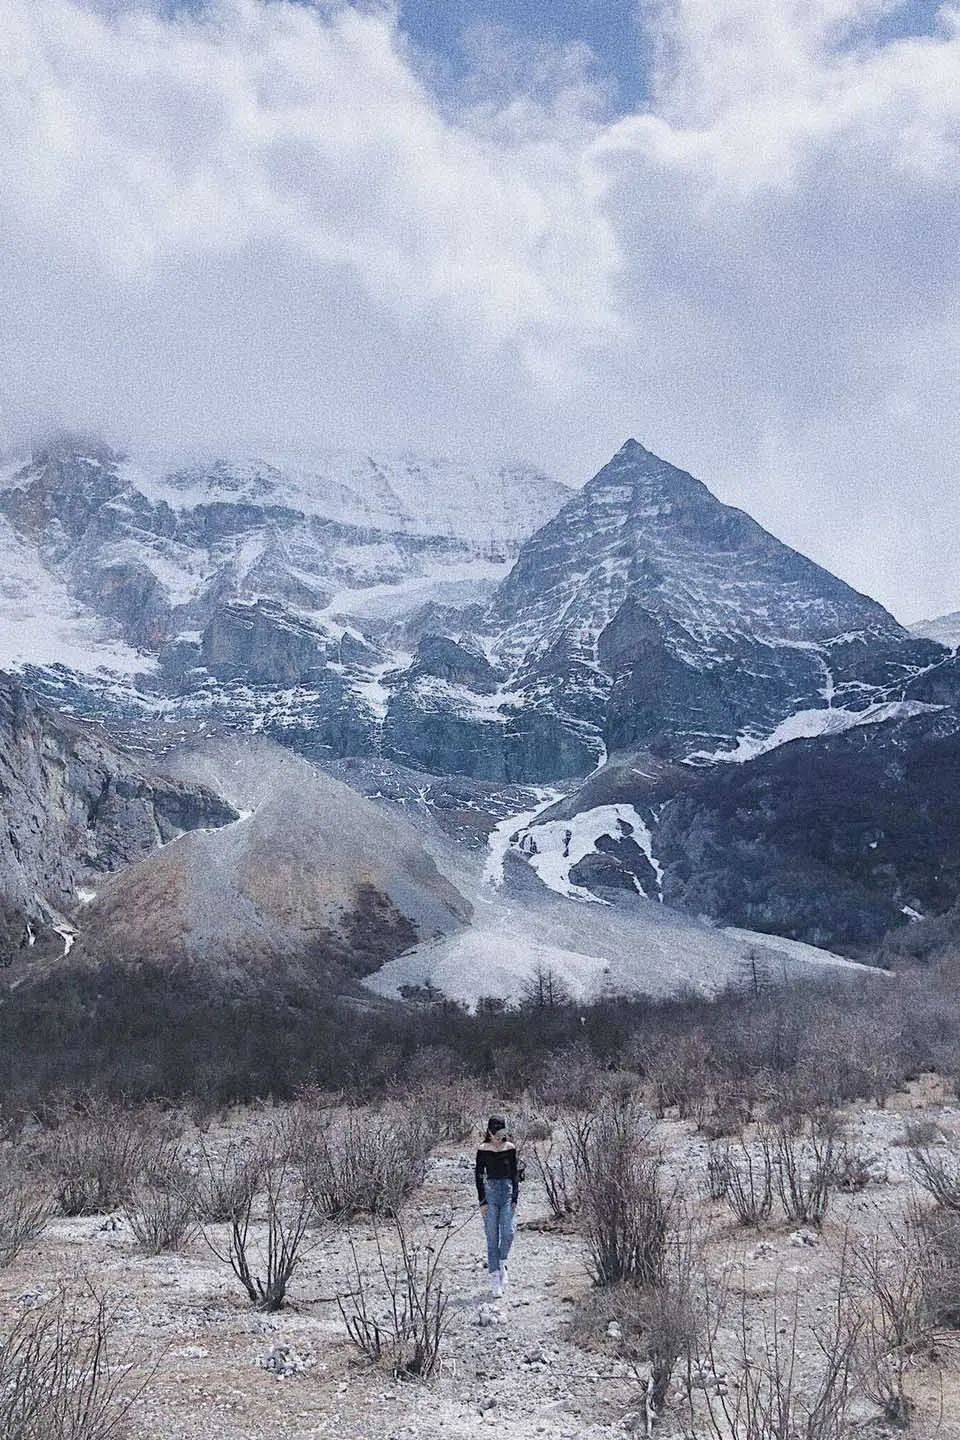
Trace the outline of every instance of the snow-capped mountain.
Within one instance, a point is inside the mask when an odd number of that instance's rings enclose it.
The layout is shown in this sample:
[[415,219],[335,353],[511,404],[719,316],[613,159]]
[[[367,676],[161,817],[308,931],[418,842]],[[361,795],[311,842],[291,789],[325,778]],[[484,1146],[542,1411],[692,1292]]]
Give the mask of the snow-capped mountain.
[[515,666],[515,686],[535,707],[546,706],[566,718],[571,729],[591,727],[608,753],[641,746],[674,755],[723,753],[744,735],[763,736],[801,710],[841,707],[863,710],[872,692],[892,683],[894,699],[906,665],[922,668],[938,656],[933,646],[921,642],[910,652],[905,631],[886,610],[771,536],[745,513],[720,503],[702,483],[631,441],[527,543],[491,605],[491,622],[498,636],[498,654]]
[[953,651],[960,649],[960,610],[948,614],[916,623],[909,628],[913,635],[932,640]]
[[343,615],[365,617],[374,629],[427,604],[461,606],[486,599],[509,568],[524,537],[558,509],[570,491],[533,469],[402,457],[383,459],[338,453],[233,459],[149,455],[121,456],[102,445],[62,438],[7,464],[0,475],[0,551],[4,564],[2,664],[63,664],[86,673],[147,674],[163,666],[178,641],[193,644],[214,613],[226,603],[280,605],[329,643],[344,634]]
[[[15,669],[28,693],[51,710],[101,721],[127,758],[104,763],[142,813],[155,813],[161,789],[146,761],[132,782],[130,754],[158,757],[205,732],[248,732],[279,741],[420,826],[428,847],[435,828],[474,849],[490,841],[484,872],[489,893],[551,892],[575,904],[654,902],[724,922],[853,950],[874,943],[889,925],[950,905],[960,890],[950,837],[960,780],[952,747],[960,726],[960,662],[939,639],[906,632],[889,613],[718,500],[702,483],[630,440],[579,492],[557,485],[533,468],[335,455],[197,458],[119,454],[99,444],[60,438],[0,471],[0,668]],[[904,850],[916,837],[901,802],[929,810],[941,857],[929,885]],[[70,780],[71,801],[54,834],[101,808]],[[841,774],[869,793],[870,826],[858,820]],[[37,813],[59,793],[53,772],[38,790]],[[29,893],[43,878],[15,887],[18,904],[40,914]],[[128,839],[118,865],[142,859],[139,839]],[[0,886],[20,862],[0,852]],[[29,872],[41,878],[48,861],[40,855]]]
[[684,759],[736,756],[806,711],[855,718],[869,707],[904,700],[907,681],[929,669],[943,653],[932,641],[911,638],[886,611],[770,536],[746,515],[720,503],[701,483],[631,441],[580,491],[571,493],[532,469],[344,456],[277,456],[253,460],[122,457],[104,447],[61,439],[7,470],[0,484],[0,556],[5,562],[2,664],[24,668],[32,685],[61,707],[135,719],[139,731],[202,723],[262,731],[315,757],[376,753],[413,768],[523,784],[584,775],[606,755],[637,746]]

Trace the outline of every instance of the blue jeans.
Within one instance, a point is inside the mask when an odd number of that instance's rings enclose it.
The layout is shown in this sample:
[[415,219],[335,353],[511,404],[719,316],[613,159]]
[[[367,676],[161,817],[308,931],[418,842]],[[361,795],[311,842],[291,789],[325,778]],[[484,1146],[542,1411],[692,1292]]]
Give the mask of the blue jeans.
[[487,1243],[488,1269],[492,1273],[500,1269],[507,1259],[514,1236],[514,1218],[512,1200],[512,1182],[507,1179],[500,1180],[485,1178],[484,1187],[487,1209],[484,1219]]

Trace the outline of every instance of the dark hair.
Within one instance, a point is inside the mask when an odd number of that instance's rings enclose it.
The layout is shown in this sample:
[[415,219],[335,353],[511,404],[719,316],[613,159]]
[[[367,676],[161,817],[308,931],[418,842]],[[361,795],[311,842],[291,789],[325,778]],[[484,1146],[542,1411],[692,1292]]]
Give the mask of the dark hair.
[[507,1130],[507,1123],[504,1117],[497,1115],[491,1115],[488,1119],[486,1132],[484,1138],[485,1142],[492,1139],[492,1132],[497,1131],[503,1131]]

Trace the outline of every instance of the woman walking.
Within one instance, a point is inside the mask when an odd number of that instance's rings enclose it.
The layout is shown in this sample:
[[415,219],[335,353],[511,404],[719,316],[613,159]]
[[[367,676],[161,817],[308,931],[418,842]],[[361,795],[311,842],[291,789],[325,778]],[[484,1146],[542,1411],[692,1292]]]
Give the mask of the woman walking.
[[506,1120],[500,1116],[490,1116],[485,1136],[477,1151],[475,1170],[476,1185],[485,1227],[491,1291],[494,1297],[500,1297],[507,1283],[507,1261],[514,1234],[514,1211],[519,1195],[519,1181],[516,1148],[508,1138]]

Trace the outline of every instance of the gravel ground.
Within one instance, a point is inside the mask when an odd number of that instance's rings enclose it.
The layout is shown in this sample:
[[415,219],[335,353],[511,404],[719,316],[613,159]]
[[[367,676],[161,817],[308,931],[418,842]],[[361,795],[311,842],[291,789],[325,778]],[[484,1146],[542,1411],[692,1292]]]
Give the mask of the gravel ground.
[[[134,1440],[415,1440],[462,1440],[489,1429],[519,1439],[584,1440],[644,1431],[639,1384],[603,1330],[594,1340],[573,1333],[576,1304],[590,1290],[578,1234],[543,1227],[548,1208],[542,1190],[531,1178],[523,1189],[508,1294],[494,1302],[488,1294],[482,1232],[473,1190],[472,1151],[465,1147],[438,1148],[408,1216],[414,1238],[434,1243],[451,1231],[443,1259],[451,1304],[441,1372],[430,1384],[397,1381],[360,1358],[349,1341],[334,1297],[351,1289],[351,1237],[363,1272],[376,1276],[376,1234],[368,1222],[313,1228],[304,1260],[291,1283],[289,1307],[273,1316],[253,1312],[234,1277],[199,1235],[179,1255],[144,1257],[122,1215],[55,1220],[38,1243],[0,1273],[0,1320],[8,1321],[66,1279],[89,1275],[119,1301],[119,1345],[157,1369],[134,1410]],[[800,1326],[798,1375],[812,1374],[831,1312],[830,1287],[847,1237],[883,1233],[914,1197],[903,1138],[907,1118],[933,1118],[949,1144],[960,1148],[960,1111],[929,1086],[918,1086],[881,1111],[861,1105],[846,1115],[850,1135],[874,1160],[874,1181],[859,1194],[836,1196],[820,1234],[773,1222],[759,1232],[737,1228],[724,1204],[703,1200],[702,1187],[707,1143],[688,1122],[664,1119],[654,1133],[666,1170],[703,1240],[706,1275],[715,1288],[725,1279],[736,1302],[718,1333],[714,1385],[733,1373],[736,1321],[741,1306],[754,1336],[789,1330],[796,1295]],[[937,1344],[937,1360],[916,1356],[908,1384],[918,1409],[910,1432],[920,1440],[960,1440],[960,1335],[943,1335]],[[679,1394],[656,1427],[663,1437],[685,1434]],[[867,1405],[855,1414],[864,1435],[886,1434]],[[394,1238],[386,1225],[381,1234],[389,1256]]]

